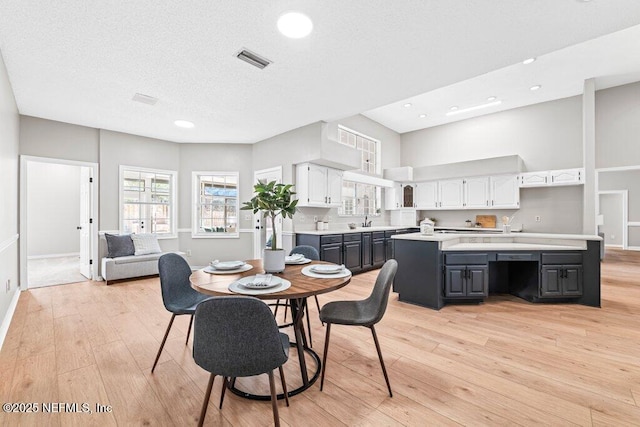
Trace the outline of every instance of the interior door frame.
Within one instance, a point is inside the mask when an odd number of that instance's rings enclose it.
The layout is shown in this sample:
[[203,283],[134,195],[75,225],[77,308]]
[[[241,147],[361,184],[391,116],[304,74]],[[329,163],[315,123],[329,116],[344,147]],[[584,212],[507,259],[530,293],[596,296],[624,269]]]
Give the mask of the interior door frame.
[[[265,228],[261,228],[261,225],[264,220],[259,212],[254,215],[253,221],[254,225],[253,254],[256,259],[262,258],[262,252],[263,248],[262,241],[262,236],[266,233]],[[279,175],[279,179],[275,180],[279,183],[282,183],[282,173],[283,169],[281,165],[276,167],[268,168],[254,171],[253,183],[258,182],[258,176],[270,173],[273,173]],[[280,227],[279,236],[279,241],[282,242],[282,227]],[[278,235],[278,231],[276,230],[276,234]]]
[[596,198],[596,219],[600,214],[600,195],[617,195],[621,196],[622,204],[622,216],[621,220],[622,228],[622,250],[629,250],[628,243],[628,229],[629,225],[628,218],[628,190],[608,190],[606,191],[597,191]]
[[29,164],[36,162],[74,166],[86,167],[91,168],[91,172],[93,179],[93,187],[91,192],[90,217],[94,220],[90,226],[90,256],[93,261],[91,271],[94,281],[98,276],[99,253],[98,250],[99,246],[98,231],[99,217],[98,212],[99,164],[96,163],[44,157],[20,155],[20,170],[19,199],[20,203],[19,212],[20,228],[19,242],[20,290],[28,290],[27,258],[28,251],[27,244],[27,181]]

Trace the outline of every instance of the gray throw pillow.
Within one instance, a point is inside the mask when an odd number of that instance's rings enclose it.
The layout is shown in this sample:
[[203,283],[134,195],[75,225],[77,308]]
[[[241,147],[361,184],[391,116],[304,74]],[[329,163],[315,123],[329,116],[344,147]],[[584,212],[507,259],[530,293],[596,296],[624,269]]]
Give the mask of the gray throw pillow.
[[130,234],[124,235],[114,235],[105,233],[105,237],[107,242],[108,251],[107,258],[113,258],[134,255],[135,249],[133,242]]

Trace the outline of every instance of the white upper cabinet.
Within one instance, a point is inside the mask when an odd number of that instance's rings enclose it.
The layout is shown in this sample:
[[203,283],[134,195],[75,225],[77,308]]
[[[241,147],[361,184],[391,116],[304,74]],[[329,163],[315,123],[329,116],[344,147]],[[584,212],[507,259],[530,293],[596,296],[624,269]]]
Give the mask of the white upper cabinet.
[[575,169],[557,170],[550,171],[550,185],[579,185],[584,183],[584,169],[580,168]]
[[415,185],[415,190],[414,194],[416,206],[417,209],[432,210],[438,208],[439,199],[438,194],[438,181],[433,181],[431,182],[420,182]]
[[576,185],[584,184],[584,168],[577,168],[573,169],[558,170],[522,173],[520,176],[520,187],[536,187],[553,186]]
[[305,207],[339,207],[341,203],[342,171],[313,164],[305,163],[296,166],[296,182],[295,189],[298,199],[298,206]]
[[439,204],[439,208],[444,209],[458,209],[463,208],[464,202],[464,179],[455,179],[453,180],[438,181],[439,185],[439,193],[440,199]]
[[475,178],[468,178],[464,180],[464,202],[463,206],[468,209],[481,208],[487,208],[489,205],[489,177],[477,177]]
[[396,183],[393,187],[385,188],[385,210],[392,210],[406,208],[412,208],[416,207],[415,196],[415,184]]
[[519,208],[519,197],[520,199],[518,176],[516,175],[503,175],[499,176],[494,176],[490,177],[490,192],[491,198],[490,207],[495,208],[512,208],[516,209]]

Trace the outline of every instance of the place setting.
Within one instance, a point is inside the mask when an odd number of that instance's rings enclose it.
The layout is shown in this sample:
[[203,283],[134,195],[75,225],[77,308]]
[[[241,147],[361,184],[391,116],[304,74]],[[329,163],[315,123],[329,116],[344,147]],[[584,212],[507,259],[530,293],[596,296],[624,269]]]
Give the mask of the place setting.
[[215,260],[210,263],[211,264],[202,270],[211,274],[235,274],[245,272],[251,270],[253,266],[242,261],[223,261]]
[[351,276],[351,271],[343,265],[331,264],[315,264],[310,266],[304,267],[301,272],[305,275],[309,277],[320,278],[341,278]]
[[228,288],[231,292],[248,295],[256,295],[268,293],[273,293],[283,291],[291,287],[291,282],[280,277],[269,274],[255,274],[257,275],[247,276],[235,281],[228,286]]
[[284,257],[286,258],[285,259],[285,264],[290,265],[302,265],[306,264],[311,263],[312,260],[307,258],[302,254],[295,253]]

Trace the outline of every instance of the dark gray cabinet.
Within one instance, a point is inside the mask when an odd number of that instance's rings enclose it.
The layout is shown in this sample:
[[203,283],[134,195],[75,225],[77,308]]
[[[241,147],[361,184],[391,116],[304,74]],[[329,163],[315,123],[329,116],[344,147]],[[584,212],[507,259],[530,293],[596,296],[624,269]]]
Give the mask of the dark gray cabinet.
[[361,238],[362,246],[362,261],[361,265],[362,269],[369,269],[373,267],[372,247],[373,241],[372,237],[372,233],[368,232],[364,232],[366,233],[362,233],[362,240]]
[[342,235],[325,235],[320,237],[320,246],[319,251],[320,255],[320,259],[329,262],[337,264],[343,264],[342,253]]
[[483,298],[488,296],[488,285],[489,281],[488,268],[488,258],[487,254],[470,253],[471,254],[457,253],[455,254],[445,254],[444,279],[444,296],[447,298]]
[[383,265],[386,259],[386,247],[385,232],[373,232],[372,235],[372,259],[374,267],[379,267]]
[[540,297],[551,298],[556,297],[556,298],[579,297],[583,295],[583,275],[582,254],[578,253],[543,253],[541,258]]
[[343,235],[343,265],[353,272],[360,271],[362,268],[362,238],[360,233],[352,233]]

